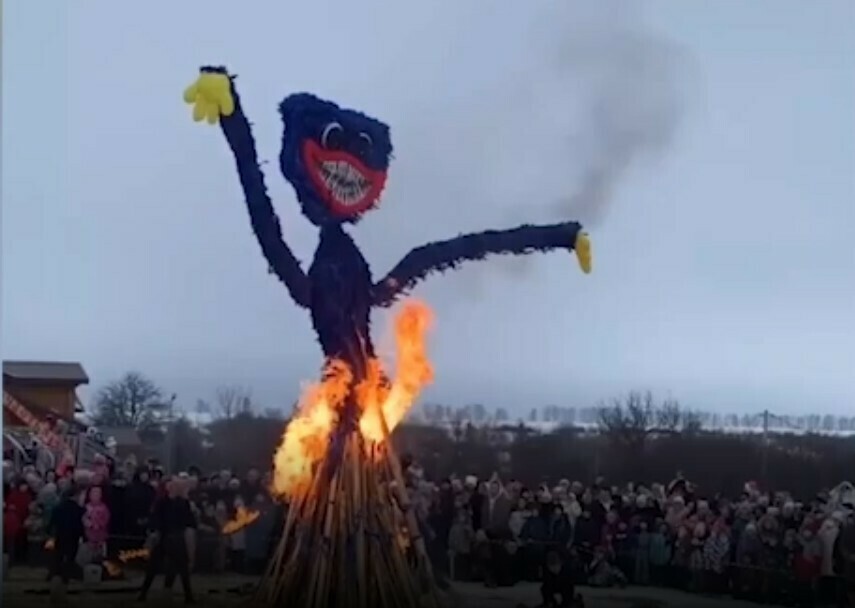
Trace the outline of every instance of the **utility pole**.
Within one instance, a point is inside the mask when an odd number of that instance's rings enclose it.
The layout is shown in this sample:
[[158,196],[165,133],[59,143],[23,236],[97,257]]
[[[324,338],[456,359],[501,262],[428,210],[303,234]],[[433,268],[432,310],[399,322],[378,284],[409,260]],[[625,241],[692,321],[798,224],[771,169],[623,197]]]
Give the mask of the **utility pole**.
[[769,418],[770,414],[767,408],[763,413],[763,430],[762,439],[763,443],[762,460],[762,480],[764,488],[768,488],[768,463],[769,441],[768,433],[769,431]]
[[168,404],[167,425],[166,448],[166,453],[165,457],[166,463],[166,475],[172,475],[174,444],[174,406],[177,395],[173,393]]

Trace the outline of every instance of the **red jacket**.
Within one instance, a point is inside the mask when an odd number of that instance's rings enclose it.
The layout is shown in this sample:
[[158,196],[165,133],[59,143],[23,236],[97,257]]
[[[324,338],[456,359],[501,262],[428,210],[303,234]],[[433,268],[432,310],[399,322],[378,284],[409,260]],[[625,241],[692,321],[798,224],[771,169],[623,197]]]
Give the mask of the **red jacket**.
[[810,582],[815,580],[819,577],[821,570],[821,557],[817,557],[807,558],[801,550],[793,557],[793,572],[797,581],[802,582]]
[[7,542],[12,542],[20,533],[22,529],[22,518],[15,507],[11,505],[4,509],[3,518],[3,535]]
[[10,506],[14,506],[17,512],[18,516],[24,518],[28,515],[30,503],[32,502],[32,494],[28,491],[22,491],[17,488],[15,488],[10,491],[5,500],[6,504]]

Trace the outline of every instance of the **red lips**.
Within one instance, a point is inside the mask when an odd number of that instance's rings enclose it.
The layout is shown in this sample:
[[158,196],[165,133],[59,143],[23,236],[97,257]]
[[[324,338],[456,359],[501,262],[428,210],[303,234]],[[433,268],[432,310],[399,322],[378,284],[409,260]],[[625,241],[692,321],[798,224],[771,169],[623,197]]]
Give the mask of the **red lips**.
[[308,139],[303,143],[302,150],[303,160],[313,184],[330,211],[337,217],[346,218],[358,216],[375,205],[385,185],[386,171],[372,170],[359,159],[346,151],[325,149],[312,139]]

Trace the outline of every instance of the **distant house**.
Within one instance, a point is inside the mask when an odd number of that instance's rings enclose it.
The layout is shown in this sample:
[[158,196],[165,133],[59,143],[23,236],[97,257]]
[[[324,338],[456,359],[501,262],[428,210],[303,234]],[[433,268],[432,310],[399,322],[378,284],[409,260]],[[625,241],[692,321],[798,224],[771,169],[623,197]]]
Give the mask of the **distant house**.
[[133,455],[139,460],[152,456],[150,448],[146,446],[137,432],[136,429],[123,427],[102,427],[97,430],[108,443],[113,445],[115,456],[117,459],[122,461]]
[[[70,362],[3,361],[3,389],[16,399],[38,418],[51,416],[74,424],[74,414],[83,410],[76,392],[79,386],[88,384],[89,378],[80,363]],[[4,408],[3,417],[3,425],[9,427],[21,426],[22,422],[13,414]]]

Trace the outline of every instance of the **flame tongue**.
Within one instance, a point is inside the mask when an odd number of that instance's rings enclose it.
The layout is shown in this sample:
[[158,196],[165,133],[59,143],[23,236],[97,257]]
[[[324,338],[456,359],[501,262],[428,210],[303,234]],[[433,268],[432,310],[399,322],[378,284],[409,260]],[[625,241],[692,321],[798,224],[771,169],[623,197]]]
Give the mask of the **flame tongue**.
[[343,403],[352,380],[352,375],[348,367],[340,361],[332,361],[328,364],[322,383],[308,386],[301,397],[296,414],[289,424],[274,458],[275,472],[273,483],[273,492],[278,495],[284,495],[305,490],[311,477],[313,466],[322,459],[327,447],[331,433],[338,418],[338,411]]
[[118,557],[119,561],[123,563],[137,559],[147,559],[150,557],[150,553],[149,549],[145,548],[139,548],[141,549],[128,550],[120,551]]
[[360,430],[366,439],[376,442],[382,442],[385,436],[379,413],[382,411],[389,433],[401,422],[411,408],[420,391],[433,380],[433,369],[426,352],[426,334],[432,323],[432,312],[426,305],[413,301],[409,301],[395,320],[395,334],[397,361],[396,377],[390,388],[386,389],[378,362],[369,369],[369,376],[358,390],[359,400],[365,410],[360,421]]
[[[408,300],[395,318],[394,331],[397,360],[395,381],[390,384],[384,378],[379,360],[369,360],[365,379],[356,388],[356,395],[361,411],[359,430],[366,440],[379,443],[385,439],[383,420],[389,432],[403,420],[419,393],[433,379],[433,370],[426,352],[426,334],[432,322],[432,311],[424,304]],[[347,365],[340,361],[330,361],[321,383],[308,386],[301,397],[298,409],[288,426],[275,456],[274,493],[281,496],[291,496],[307,492],[314,468],[322,461],[328,449],[332,432],[340,418],[343,406],[353,382],[353,375]]]
[[260,511],[249,510],[242,506],[238,508],[234,519],[227,522],[223,525],[222,532],[225,535],[230,535],[237,532],[256,521],[260,516]]

